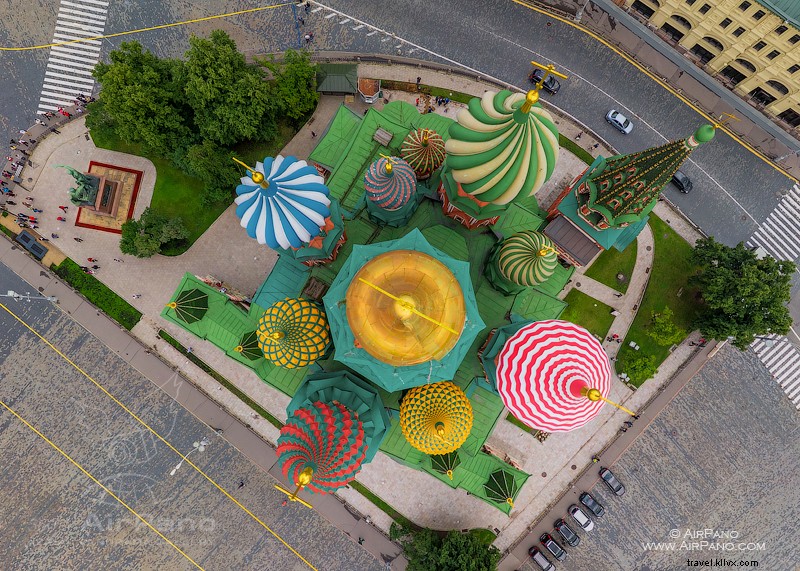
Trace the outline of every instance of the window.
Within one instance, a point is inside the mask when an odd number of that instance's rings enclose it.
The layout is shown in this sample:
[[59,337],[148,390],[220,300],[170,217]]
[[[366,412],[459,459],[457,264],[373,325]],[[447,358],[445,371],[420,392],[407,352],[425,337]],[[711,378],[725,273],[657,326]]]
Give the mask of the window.
[[635,2],[631,5],[632,9],[633,9],[641,14],[646,18],[650,18],[656,11],[650,7],[639,0],[635,0]]
[[763,10],[759,10],[753,14],[753,18],[756,20],[759,20],[765,16],[765,12]]
[[675,42],[679,42],[685,34],[669,24],[665,22],[661,27],[660,30],[666,34],[671,41]]
[[734,36],[737,37],[741,36],[745,31],[745,29],[741,27],[738,27],[733,33]]
[[745,79],[746,79],[746,75],[742,73],[733,67],[729,65],[720,71],[721,75],[729,80],[731,85],[734,86]]
[[742,59],[736,59],[735,62],[752,73],[756,71],[756,67],[753,64],[746,60]]
[[716,49],[720,51],[724,51],[724,47],[721,42],[720,42],[714,38],[710,37],[704,37],[703,40]]
[[719,25],[723,28],[727,28],[732,22],[733,21],[729,18],[725,18],[725,19],[721,21]]
[[711,8],[711,6],[707,4],[704,4],[699,10],[700,13],[702,14],[706,14]]
[[684,18],[680,16],[676,15],[674,15],[670,18],[685,28],[690,30],[692,27],[690,22]]
[[716,55],[704,47],[699,44],[695,44],[689,51],[694,54],[699,58],[701,63],[704,65],[713,59]]
[[762,49],[767,46],[766,42],[762,41],[758,41],[753,47],[754,51],[758,51]]
[[766,57],[771,60],[776,58],[781,53],[777,50],[772,50]]
[[792,36],[789,41],[791,44],[795,44],[800,41],[800,35],[796,34]]
[[770,104],[774,102],[777,98],[758,86],[749,93],[750,97],[757,103],[765,106]]
[[787,69],[788,73],[793,74],[800,70],[800,65],[796,64]]
[[777,27],[774,31],[775,34],[780,35],[787,31],[788,27],[784,25],[780,25],[782,26]]
[[696,2],[696,0],[686,0],[686,4],[690,6],[694,5]]
[[800,126],[800,114],[792,109],[787,109],[787,110],[779,114],[778,117],[789,124],[794,127]]
[[739,9],[743,11],[747,10],[751,5],[751,3],[747,1],[743,1],[739,6]]
[[781,83],[774,80],[770,80],[765,83],[783,95],[787,95],[789,92],[788,88]]

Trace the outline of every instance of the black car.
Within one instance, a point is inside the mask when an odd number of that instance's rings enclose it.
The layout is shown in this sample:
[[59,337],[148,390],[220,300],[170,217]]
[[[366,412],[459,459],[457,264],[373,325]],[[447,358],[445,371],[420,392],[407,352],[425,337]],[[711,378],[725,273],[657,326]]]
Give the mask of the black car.
[[604,482],[611,490],[615,495],[620,496],[624,495],[626,490],[624,486],[615,476],[610,470],[604,467],[601,467],[599,474]]
[[542,571],[551,571],[555,570],[555,567],[543,553],[538,549],[534,546],[529,549],[529,555]]
[[[552,75],[548,75],[542,86],[545,90],[554,95],[560,90],[560,82]],[[542,79],[544,73],[541,69],[536,69],[529,74],[529,81],[532,83],[539,83]]]
[[693,186],[692,182],[686,174],[679,170],[674,173],[672,178],[672,182],[678,189],[682,193],[688,194],[692,190]]
[[556,521],[554,525],[555,530],[567,544],[573,547],[579,546],[580,538],[563,518]]
[[540,541],[543,545],[558,561],[562,561],[566,558],[567,554],[565,550],[556,542],[550,534],[545,533],[540,536]]
[[583,492],[579,497],[580,502],[588,509],[592,512],[593,515],[599,518],[603,516],[605,512],[604,508],[592,495],[587,492]]

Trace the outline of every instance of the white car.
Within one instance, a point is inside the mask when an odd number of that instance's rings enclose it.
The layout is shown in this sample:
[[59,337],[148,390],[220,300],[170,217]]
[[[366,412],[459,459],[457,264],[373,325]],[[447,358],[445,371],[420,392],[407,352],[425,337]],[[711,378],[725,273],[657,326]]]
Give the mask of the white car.
[[622,133],[625,134],[631,134],[633,127],[633,123],[622,114],[616,110],[612,109],[606,114],[606,121]]
[[572,504],[568,510],[569,514],[572,518],[583,530],[587,531],[591,531],[594,527],[594,523],[586,513],[579,507],[575,504]]

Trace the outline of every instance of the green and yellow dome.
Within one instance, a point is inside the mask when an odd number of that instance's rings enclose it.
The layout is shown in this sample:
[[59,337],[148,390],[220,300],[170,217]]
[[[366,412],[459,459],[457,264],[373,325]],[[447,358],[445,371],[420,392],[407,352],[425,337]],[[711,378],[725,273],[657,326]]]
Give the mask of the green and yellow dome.
[[514,234],[504,241],[498,252],[498,268],[504,277],[514,283],[524,286],[534,286],[542,283],[553,274],[558,263],[557,253],[551,240],[541,233],[533,231],[525,231]]
[[445,146],[447,156],[446,163],[454,179],[464,192],[480,202],[504,205],[533,195],[552,175],[558,156],[558,132],[551,116],[538,102],[538,92],[530,91],[527,95],[504,90],[499,92],[486,91],[482,98],[471,99],[467,108],[460,111],[457,116],[458,123],[450,126],[449,133],[450,137]]
[[473,421],[473,411],[469,400],[463,391],[451,382],[445,381],[416,387],[408,391],[400,406],[400,426],[405,437],[412,446],[428,455],[441,455],[457,450],[469,436]]
[[323,356],[330,342],[330,332],[326,315],[323,309],[310,301],[300,298],[288,298],[271,305],[261,317],[257,331],[258,343],[266,359],[278,366],[291,369],[310,365]]

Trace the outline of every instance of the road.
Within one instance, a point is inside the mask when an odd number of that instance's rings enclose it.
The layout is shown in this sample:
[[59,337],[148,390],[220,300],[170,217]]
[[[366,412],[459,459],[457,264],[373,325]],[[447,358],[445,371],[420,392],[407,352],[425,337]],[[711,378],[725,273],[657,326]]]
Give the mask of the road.
[[[593,532],[580,532],[581,545],[569,549],[566,561],[557,563],[558,571],[670,571],[687,568],[687,559],[725,558],[736,561],[756,561],[759,569],[788,570],[797,569],[797,544],[794,528],[800,516],[800,503],[796,491],[800,483],[800,422],[796,411],[751,352],[744,353],[727,346],[700,371],[611,468],[628,489],[622,498],[615,497],[601,481],[589,491],[606,507],[606,514],[597,520]],[[716,539],[696,536],[697,530],[733,531],[737,538]],[[701,541],[735,543],[734,548],[726,551],[690,545]],[[676,542],[675,547],[646,547],[647,543],[667,543]],[[533,571],[537,568],[528,560],[519,571]],[[764,544],[764,550],[752,546],[739,549],[739,543]],[[569,492],[576,503],[582,490]]]
[[[280,505],[285,496],[273,488],[274,479],[126,363],[63,312],[46,301],[14,302],[0,298],[19,319],[0,307],[0,403],[0,509],[0,552],[4,553],[2,567],[9,570],[94,569],[193,569],[382,570],[384,565],[316,513],[298,504]],[[0,264],[0,291],[36,291]],[[212,440],[205,450],[187,456],[200,470],[186,463],[171,476],[170,472],[204,435]],[[28,329],[28,325],[52,343],[60,354]],[[176,375],[175,384],[186,382]]]

